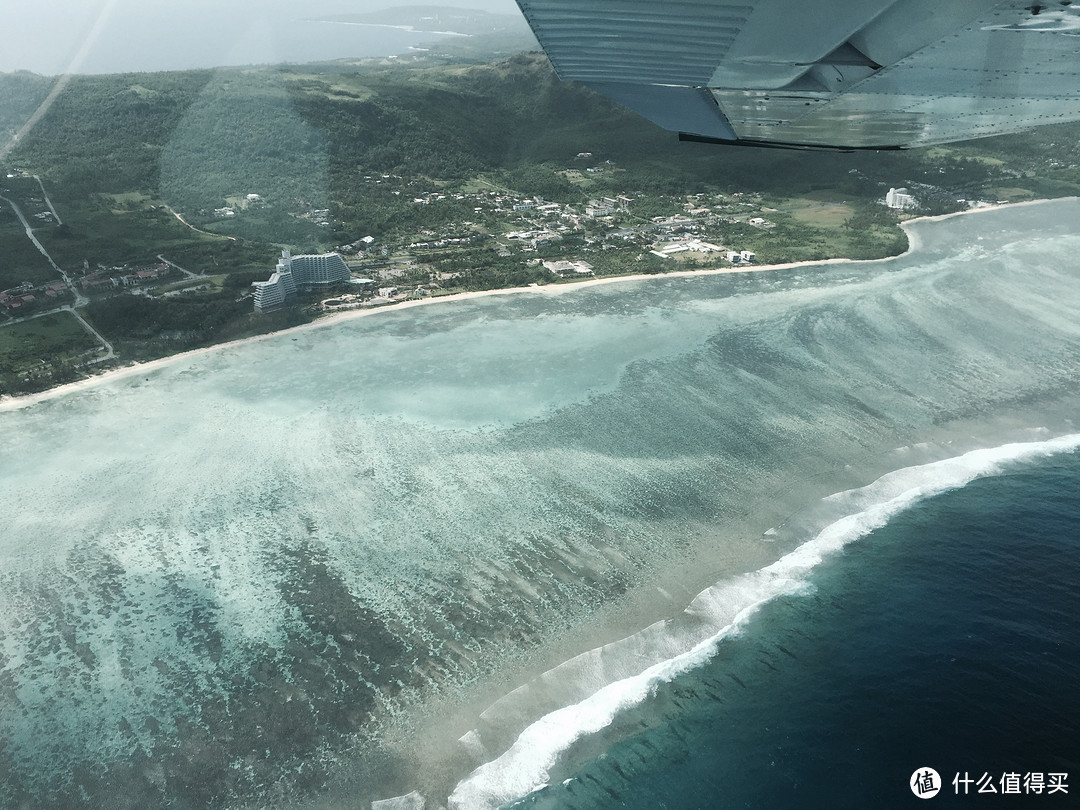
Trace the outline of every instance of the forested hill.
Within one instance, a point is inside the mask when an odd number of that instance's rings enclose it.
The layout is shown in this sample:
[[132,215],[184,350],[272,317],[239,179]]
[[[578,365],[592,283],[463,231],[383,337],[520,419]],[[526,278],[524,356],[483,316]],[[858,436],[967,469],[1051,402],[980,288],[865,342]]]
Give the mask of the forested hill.
[[[558,80],[543,55],[529,53],[485,65],[430,56],[270,68],[75,77],[36,128],[10,155],[10,166],[36,172],[69,195],[141,191],[193,216],[205,215],[233,196],[256,192],[278,216],[264,216],[263,226],[288,226],[285,215],[311,208],[332,208],[339,222],[366,230],[385,229],[386,206],[357,198],[357,178],[376,173],[454,181],[494,172],[520,192],[576,202],[584,192],[558,172],[580,152],[591,153],[599,164],[618,167],[622,190],[673,194],[706,188],[741,189],[789,195],[824,186],[862,197],[880,194],[880,183],[926,182],[977,189],[993,168],[982,153],[991,152],[1020,176],[1032,164],[1043,170],[1047,150],[1068,151],[1052,142],[1053,134],[993,140],[970,148],[864,155],[763,151],[687,144],[580,86]],[[25,74],[0,75],[0,133],[11,133],[49,89],[52,80]],[[1060,188],[1067,191],[1076,181],[1075,161],[1061,154]],[[282,231],[274,241],[289,242],[290,234]]]
[[[187,209],[214,205],[244,187],[280,186],[284,193],[301,196],[325,192],[320,180],[304,178],[325,169],[336,188],[358,171],[416,175],[453,179],[499,169],[518,169],[588,151],[626,166],[643,162],[657,169],[657,181],[674,173],[668,186],[680,186],[688,173],[714,180],[745,168],[747,156],[678,144],[672,135],[579,86],[559,81],[541,55],[525,54],[492,64],[474,65],[442,64],[434,60],[380,60],[293,67],[76,77],[13,156],[13,164],[40,172],[56,185],[89,192],[160,191],[178,207]],[[0,131],[12,132],[51,86],[51,80],[26,74],[0,75]]]
[[[959,209],[969,200],[1015,200],[1080,193],[1080,126],[1057,126],[1024,135],[908,152],[845,154],[748,149],[687,143],[582,87],[559,81],[542,53],[526,52],[489,61],[448,48],[420,55],[273,67],[55,78],[26,73],[0,74],[0,194],[12,202],[0,205],[0,293],[10,291],[0,317],[0,392],[34,390],[70,378],[91,350],[79,323],[13,322],[48,311],[74,295],[54,288],[57,263],[90,301],[84,316],[109,338],[121,363],[278,328],[313,317],[322,303],[313,297],[269,315],[255,315],[244,292],[252,280],[266,278],[283,247],[302,253],[341,250],[359,271],[419,296],[561,281],[541,261],[586,260],[597,276],[715,265],[714,255],[670,257],[654,249],[691,235],[775,263],[839,257],[872,258],[898,253],[906,243],[894,213],[878,203],[891,186],[912,186],[925,214]],[[168,260],[172,275],[147,288],[137,278]],[[54,101],[31,131],[14,138],[52,92]],[[21,216],[33,218],[35,240],[49,252],[49,261],[27,237]],[[589,201],[622,199],[607,215]]]

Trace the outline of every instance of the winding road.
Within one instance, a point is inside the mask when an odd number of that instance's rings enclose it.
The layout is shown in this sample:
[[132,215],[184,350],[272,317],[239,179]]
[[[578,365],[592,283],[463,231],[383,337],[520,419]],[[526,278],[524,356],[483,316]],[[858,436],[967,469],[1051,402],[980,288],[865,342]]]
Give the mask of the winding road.
[[[33,233],[33,228],[18,205],[8,197],[0,196],[0,199],[9,204],[23,226],[27,236],[46,259],[56,272],[60,274],[75,300],[75,307],[85,306],[90,300],[82,295],[67,273],[57,265],[50,255]],[[52,210],[52,205],[49,201],[48,205]],[[59,217],[56,222],[60,222]]]
[[199,278],[200,275],[186,269],[165,258],[162,254],[158,254],[157,257],[159,261],[183,273],[189,278]]
[[[11,320],[7,324],[15,324],[57,313],[66,311],[76,318],[84,329],[97,340],[101,342],[105,355],[88,361],[86,365],[100,363],[115,358],[114,346],[78,312],[78,308],[89,304],[89,299],[84,296],[66,272],[60,268],[34,234],[30,223],[18,205],[13,200],[0,195],[0,199],[9,204],[23,226],[26,234],[56,272],[60,274],[74,299],[74,305],[66,305],[25,317]],[[62,223],[39,178],[35,176],[42,191],[44,198],[58,225]]]

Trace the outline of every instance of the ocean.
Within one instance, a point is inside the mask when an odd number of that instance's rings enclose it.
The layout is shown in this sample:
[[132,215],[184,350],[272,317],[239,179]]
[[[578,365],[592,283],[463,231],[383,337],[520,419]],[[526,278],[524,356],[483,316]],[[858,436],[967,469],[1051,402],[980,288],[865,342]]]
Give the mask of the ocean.
[[[411,30],[406,26],[345,24],[324,21],[338,15],[355,15],[376,10],[369,4],[337,0],[314,0],[302,5],[286,0],[240,0],[225,4],[202,1],[179,4],[151,4],[122,0],[76,3],[68,2],[21,9],[9,19],[10,44],[0,56],[0,71],[30,70],[47,76],[69,73],[96,74],[182,70],[284,63],[301,64],[331,60],[394,56],[425,49],[453,34],[438,30]],[[512,0],[481,0],[470,4],[514,16],[520,15]],[[404,4],[392,1],[379,4],[378,9]]]
[[[0,500],[8,506],[0,536],[0,806],[493,808],[502,807],[828,807],[919,802],[909,783],[932,768],[943,782],[937,803],[991,801],[977,780],[1043,779],[1044,792],[998,796],[1015,806],[1065,805],[1076,756],[1076,602],[1080,349],[1079,202],[1063,200],[913,224],[913,251],[893,260],[528,290],[377,312],[136,368],[50,396],[0,405]],[[955,775],[970,774],[969,796],[952,796]]]
[[[648,697],[553,772],[553,784],[507,806],[515,808],[849,808],[918,806],[911,778],[929,765],[941,778],[932,806],[1071,806],[1075,801],[1080,732],[1080,519],[1080,454],[1072,452],[1009,466],[996,474],[914,503],[813,571],[798,593],[785,594],[762,606],[732,635],[717,643],[705,663],[653,688]],[[1049,792],[1049,774],[1059,774],[1064,788]]]

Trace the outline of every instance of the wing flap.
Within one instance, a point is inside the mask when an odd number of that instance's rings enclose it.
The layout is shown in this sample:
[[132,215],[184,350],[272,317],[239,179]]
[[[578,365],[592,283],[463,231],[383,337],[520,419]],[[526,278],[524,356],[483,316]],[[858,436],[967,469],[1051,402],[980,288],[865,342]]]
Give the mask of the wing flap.
[[667,128],[710,138],[786,144],[873,148],[929,144],[1015,131],[1046,123],[1080,119],[1080,11],[1063,4],[1047,10],[1027,0],[863,0],[678,0],[664,4],[635,0],[517,0],[561,77],[581,81]]

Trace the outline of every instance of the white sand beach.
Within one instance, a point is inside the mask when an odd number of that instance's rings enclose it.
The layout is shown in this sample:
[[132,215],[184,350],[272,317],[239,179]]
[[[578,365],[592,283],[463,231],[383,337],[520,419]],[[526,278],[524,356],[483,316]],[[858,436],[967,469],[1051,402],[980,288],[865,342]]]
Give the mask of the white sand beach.
[[180,361],[188,360],[229,347],[233,348],[286,334],[325,328],[341,322],[385,312],[479,298],[526,293],[556,295],[596,286],[638,281],[724,274],[739,274],[784,271],[807,267],[852,263],[869,264],[893,261],[908,254],[920,247],[917,232],[910,227],[919,223],[939,221],[1006,208],[1032,206],[1050,201],[1041,199],[1003,205],[982,207],[933,217],[918,217],[900,223],[908,237],[908,250],[895,256],[872,260],[840,258],[779,264],[682,270],[656,274],[637,274],[585,279],[566,283],[468,292],[400,302],[381,306],[330,313],[309,323],[286,329],[195,349],[140,363],[133,363],[37,393],[12,397],[0,395],[0,412],[25,407],[47,399],[68,394],[109,381],[152,371]]

